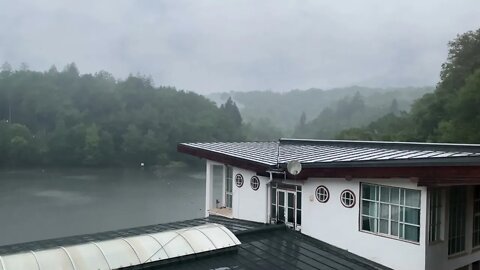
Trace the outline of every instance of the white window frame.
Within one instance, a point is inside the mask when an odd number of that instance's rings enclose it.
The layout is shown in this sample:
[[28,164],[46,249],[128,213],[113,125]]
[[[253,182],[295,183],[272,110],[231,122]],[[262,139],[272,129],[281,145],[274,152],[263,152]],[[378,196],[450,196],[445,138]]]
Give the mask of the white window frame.
[[343,206],[347,208],[352,208],[355,206],[356,202],[356,197],[353,191],[347,189],[342,191],[340,196],[340,200]]
[[244,179],[242,174],[238,173],[237,173],[235,177],[235,183],[237,187],[237,188],[241,188],[242,187],[244,183]]
[[260,187],[260,179],[256,176],[252,176],[250,180],[250,185],[252,189],[252,190],[257,191]]
[[[467,243],[466,245],[467,237],[466,227],[467,217],[467,213],[466,209],[467,205],[467,188],[464,186],[460,186],[456,187],[451,187],[449,191],[449,222],[448,241],[447,246],[448,252],[448,256],[456,256],[454,255],[465,253],[467,249]],[[452,192],[454,188],[458,190],[458,200],[455,206],[459,211],[454,212],[453,197],[456,193]],[[463,237],[463,247],[457,246],[458,243],[453,241],[460,241]],[[459,219],[457,214],[463,214],[463,220],[461,215]],[[452,212],[457,215],[453,216]],[[454,248],[451,249],[452,245]]]
[[[360,183],[360,188],[361,192],[360,197],[359,218],[359,227],[360,231],[372,234],[417,244],[421,243],[420,242],[421,216],[421,191],[416,189],[405,188],[393,186],[389,186],[369,183]],[[397,189],[399,193],[399,197],[398,203],[391,202],[389,193],[389,201],[382,201],[381,196],[381,188]],[[405,220],[406,208],[418,210],[419,212],[418,224],[406,222]],[[406,205],[406,190],[411,191],[418,192],[418,206]],[[406,226],[416,227],[418,230],[418,241],[407,239],[405,237],[405,230]],[[364,198],[363,189],[364,184],[375,187],[375,197],[373,200]],[[375,206],[375,216],[363,213],[363,209],[364,203],[373,203]],[[374,220],[374,230],[364,230],[363,227],[363,217]],[[380,232],[380,220],[387,220],[388,228],[386,233]],[[388,206],[388,217],[381,216],[381,211],[380,209],[382,204]],[[397,207],[398,211],[398,219],[394,221],[392,207]],[[392,223],[397,223],[397,235],[393,234],[392,229]]]
[[436,188],[429,190],[429,243],[434,244],[443,241],[443,219],[444,221],[443,212],[444,207],[443,198],[443,189]]
[[233,205],[233,167],[231,166],[225,165],[225,190],[224,188],[225,199],[224,203],[226,208],[230,208],[231,209]]
[[480,247],[480,186],[474,186],[473,189],[473,212],[472,227],[473,225],[472,232],[472,247],[475,248]]
[[318,202],[323,203],[329,202],[328,201],[330,197],[330,194],[328,188],[322,185],[321,185],[317,187],[315,191],[315,196]]

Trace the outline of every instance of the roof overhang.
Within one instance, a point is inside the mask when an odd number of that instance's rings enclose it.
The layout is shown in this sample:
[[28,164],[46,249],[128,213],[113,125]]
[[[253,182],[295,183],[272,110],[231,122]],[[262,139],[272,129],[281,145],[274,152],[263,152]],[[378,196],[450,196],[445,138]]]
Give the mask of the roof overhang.
[[213,161],[233,166],[250,170],[260,173],[268,170],[275,167],[271,165],[257,162],[228,155],[220,153],[199,148],[197,148],[182,144],[177,144],[177,151],[183,153]]
[[268,176],[272,170],[279,171],[285,171],[285,178],[292,180],[305,180],[309,178],[327,178],[325,177],[350,179],[355,178],[374,178],[378,179],[385,178],[404,178],[413,180],[420,186],[466,185],[475,185],[480,184],[480,162],[478,158],[473,159],[461,157],[444,158],[436,160],[429,159],[405,160],[366,161],[350,162],[328,162],[302,163],[303,168],[300,174],[295,176],[288,173],[286,169],[286,163],[276,164],[267,164],[254,161],[217,152],[182,144],[178,144],[177,149],[179,152],[233,166],[253,171],[260,175]]

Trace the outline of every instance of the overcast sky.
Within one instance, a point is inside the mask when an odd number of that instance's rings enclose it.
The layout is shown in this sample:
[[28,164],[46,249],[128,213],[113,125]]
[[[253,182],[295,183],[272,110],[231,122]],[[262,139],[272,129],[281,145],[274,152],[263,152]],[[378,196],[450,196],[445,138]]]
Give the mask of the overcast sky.
[[202,93],[236,90],[266,90],[283,91],[291,89],[328,88],[356,85],[369,86],[416,86],[433,85],[438,81],[440,66],[447,54],[447,43],[459,33],[480,28],[480,0],[396,0],[329,1],[317,0],[241,0],[169,0],[97,0],[93,1],[39,0],[0,0],[0,63],[7,61],[17,68],[24,61],[34,70],[45,70],[54,64],[60,69],[70,62],[75,62],[83,74],[104,70],[124,79],[129,73],[151,75],[157,85],[170,85]]

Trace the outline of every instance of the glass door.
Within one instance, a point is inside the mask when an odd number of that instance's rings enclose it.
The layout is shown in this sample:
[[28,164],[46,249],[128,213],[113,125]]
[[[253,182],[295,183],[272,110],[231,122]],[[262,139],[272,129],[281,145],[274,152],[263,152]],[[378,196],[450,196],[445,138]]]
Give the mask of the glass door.
[[233,172],[232,167],[226,165],[225,170],[225,207],[228,208],[232,208],[232,194],[233,176]]
[[276,195],[278,199],[277,208],[277,215],[278,213],[277,222],[280,223],[284,223],[288,226],[294,228],[296,227],[296,196],[295,191],[280,190],[279,188]]

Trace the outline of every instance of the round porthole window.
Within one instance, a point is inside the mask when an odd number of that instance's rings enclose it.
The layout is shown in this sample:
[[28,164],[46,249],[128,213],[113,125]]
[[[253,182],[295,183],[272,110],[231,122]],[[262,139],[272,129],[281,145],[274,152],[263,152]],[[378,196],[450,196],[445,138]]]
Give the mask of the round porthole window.
[[235,182],[237,187],[239,187],[239,188],[243,186],[244,182],[244,179],[242,175],[241,174],[237,174],[235,177]]
[[342,205],[347,208],[352,208],[355,204],[355,194],[350,190],[345,190],[341,193],[340,197]]
[[329,195],[330,197],[329,191],[325,186],[321,185],[316,188],[315,195],[317,200],[321,203],[326,203],[329,199]]
[[257,190],[259,189],[260,185],[260,181],[258,177],[257,176],[253,176],[250,181],[251,188],[256,191]]

